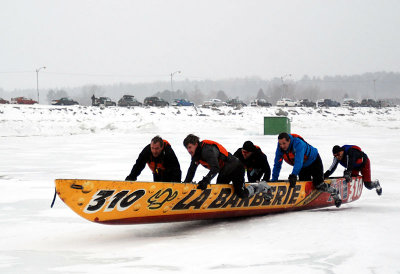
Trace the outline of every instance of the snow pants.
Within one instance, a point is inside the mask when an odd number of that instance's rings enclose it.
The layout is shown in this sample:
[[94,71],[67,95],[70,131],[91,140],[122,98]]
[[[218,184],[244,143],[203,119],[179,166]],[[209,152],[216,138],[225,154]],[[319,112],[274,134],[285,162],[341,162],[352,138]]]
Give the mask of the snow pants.
[[320,185],[320,184],[324,182],[324,177],[323,164],[319,154],[318,153],[317,157],[312,164],[306,167],[303,167],[300,171],[299,176],[299,180],[302,181],[310,181],[312,180],[314,187],[316,187]]
[[236,193],[239,197],[244,198],[248,197],[248,192],[245,187],[245,169],[243,165],[240,160],[235,157],[231,156],[225,163],[224,167],[220,171],[218,175],[216,183],[219,184],[228,184],[232,182]]
[[372,189],[369,186],[371,182],[371,174],[370,161],[368,157],[367,159],[361,168],[355,169],[352,170],[352,176],[358,176],[360,172],[363,178],[364,184],[368,189]]

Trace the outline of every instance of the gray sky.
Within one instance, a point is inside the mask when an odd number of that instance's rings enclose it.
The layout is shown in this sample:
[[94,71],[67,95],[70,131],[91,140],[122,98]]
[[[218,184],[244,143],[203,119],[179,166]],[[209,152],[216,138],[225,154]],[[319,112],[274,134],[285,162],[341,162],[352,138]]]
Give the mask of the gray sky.
[[26,88],[36,88],[36,68],[47,66],[39,72],[40,88],[57,88],[90,84],[106,84],[124,82],[147,82],[157,80],[170,81],[170,73],[179,70],[183,73],[174,75],[174,80],[196,80],[259,76],[265,79],[291,74],[293,79],[298,79],[305,75],[313,76],[353,74],[380,71],[400,72],[400,1],[351,1],[347,0],[333,1],[310,1],[203,0],[199,1],[185,0],[101,1],[65,0],[0,0],[0,88],[7,90]]

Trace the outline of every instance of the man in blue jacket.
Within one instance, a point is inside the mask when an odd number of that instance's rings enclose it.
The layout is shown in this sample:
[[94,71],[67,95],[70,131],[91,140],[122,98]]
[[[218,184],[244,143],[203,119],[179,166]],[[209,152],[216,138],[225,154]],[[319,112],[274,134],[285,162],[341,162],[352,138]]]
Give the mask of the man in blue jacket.
[[318,150],[306,142],[301,136],[294,134],[289,134],[284,132],[278,135],[278,145],[276,151],[271,181],[277,181],[279,176],[283,160],[294,167],[288,178],[290,184],[290,188],[294,188],[296,184],[298,175],[300,181],[312,181],[315,188],[321,191],[330,193],[334,199],[336,207],[340,207],[342,201],[338,190],[332,187],[324,182],[324,174],[322,161],[318,152]]

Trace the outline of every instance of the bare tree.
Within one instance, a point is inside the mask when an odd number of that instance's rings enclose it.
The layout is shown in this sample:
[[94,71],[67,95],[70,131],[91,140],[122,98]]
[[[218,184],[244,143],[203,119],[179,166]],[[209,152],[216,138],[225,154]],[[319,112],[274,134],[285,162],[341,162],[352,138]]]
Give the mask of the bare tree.
[[223,90],[219,90],[217,93],[216,98],[222,100],[220,101],[224,101],[228,100],[228,97]]
[[205,95],[196,87],[194,91],[192,91],[189,95],[189,100],[193,102],[197,105],[198,105],[203,103],[205,99]]
[[93,104],[92,103],[91,98],[94,94],[96,98],[97,97],[104,96],[105,92],[104,88],[100,86],[94,85],[89,85],[82,87],[81,91],[80,96],[77,97],[73,99],[76,99],[81,105],[85,105],[89,106]]
[[51,103],[52,100],[59,99],[64,97],[68,97],[68,93],[64,90],[56,90],[50,89],[52,90],[49,90],[46,96],[48,103]]

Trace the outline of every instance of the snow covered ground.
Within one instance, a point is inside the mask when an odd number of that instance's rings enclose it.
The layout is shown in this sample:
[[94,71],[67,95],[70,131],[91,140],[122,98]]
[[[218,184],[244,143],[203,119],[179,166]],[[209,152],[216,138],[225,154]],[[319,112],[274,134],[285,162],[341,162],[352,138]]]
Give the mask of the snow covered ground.
[[[180,161],[184,177],[191,158],[181,143],[188,133],[194,133],[202,138],[218,141],[232,153],[247,140],[251,140],[264,150],[272,167],[277,140],[275,136],[263,136],[263,116],[276,116],[281,108],[205,109],[189,107],[179,108],[109,108],[0,105],[0,273],[41,273],[46,274],[69,273],[291,273],[400,273],[400,182],[399,178],[400,154],[400,108],[377,109],[363,108],[348,109],[342,108],[319,109],[307,108],[284,109],[291,120],[292,132],[300,134],[310,143],[319,149],[325,168],[329,167],[332,160],[331,147],[336,144],[358,144],[369,156],[372,163],[372,177],[380,179],[384,194],[379,198],[374,191],[364,190],[359,201],[337,207],[247,218],[128,226],[108,226],[88,222],[77,215],[57,198],[53,210],[50,205],[54,192],[54,178],[125,179],[140,151],[158,134],[171,143]],[[138,179],[145,181],[153,179],[147,167]],[[285,163],[280,179],[286,179],[291,169]],[[200,179],[206,170],[199,167],[195,180]],[[334,175],[340,175],[344,169],[339,168]]]

